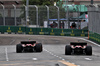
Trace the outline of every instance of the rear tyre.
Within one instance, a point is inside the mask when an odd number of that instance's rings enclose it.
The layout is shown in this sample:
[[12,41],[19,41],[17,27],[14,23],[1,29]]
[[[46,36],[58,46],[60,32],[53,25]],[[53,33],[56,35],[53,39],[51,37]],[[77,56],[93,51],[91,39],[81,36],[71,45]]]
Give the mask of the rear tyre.
[[16,47],[16,53],[21,53],[23,49],[23,48],[21,44],[17,44]]
[[86,51],[86,55],[92,55],[92,47],[91,46],[87,46],[86,49],[85,53]]
[[72,49],[71,49],[70,45],[66,45],[65,48],[65,55],[71,55],[71,53]]
[[41,43],[37,43],[39,44],[36,44],[35,50],[37,51],[35,52],[42,52],[43,50],[42,44]]

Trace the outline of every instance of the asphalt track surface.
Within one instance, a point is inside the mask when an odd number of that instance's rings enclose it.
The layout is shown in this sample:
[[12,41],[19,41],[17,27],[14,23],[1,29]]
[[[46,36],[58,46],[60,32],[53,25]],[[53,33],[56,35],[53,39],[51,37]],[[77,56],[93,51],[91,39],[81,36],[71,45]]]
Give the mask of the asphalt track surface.
[[[83,38],[84,37],[75,37],[59,36],[55,36],[33,35],[23,35],[15,34],[17,35],[11,34],[0,34],[0,66],[100,66],[100,45],[97,44],[87,39],[87,37]],[[93,54],[92,56],[82,55],[65,55],[65,45],[69,44],[71,44],[69,43],[73,41],[83,41],[88,43],[88,45],[91,45],[93,50]],[[38,42],[43,44],[43,52],[39,53],[34,52],[22,53],[16,53],[16,44],[20,43],[20,41],[27,40],[29,39],[34,40],[36,40]]]

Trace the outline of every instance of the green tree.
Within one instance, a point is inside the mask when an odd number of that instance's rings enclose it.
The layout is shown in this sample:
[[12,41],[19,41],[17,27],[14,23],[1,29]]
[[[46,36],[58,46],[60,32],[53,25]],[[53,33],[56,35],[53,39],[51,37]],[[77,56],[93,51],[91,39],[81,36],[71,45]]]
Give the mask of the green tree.
[[[54,4],[54,2],[58,2],[60,0],[29,0],[29,5],[44,5],[53,6]],[[23,0],[23,3],[26,4],[26,0]]]
[[[59,6],[61,11],[65,9],[63,9],[61,8],[61,4],[57,3],[58,2],[60,2],[60,0],[29,0],[29,5],[37,5],[39,10],[38,11],[38,20],[39,18],[38,22],[39,20],[39,25],[43,26],[41,25],[43,25],[43,21],[47,20],[47,7],[46,9],[45,5],[49,6],[50,10],[49,12],[50,12],[49,18],[50,17],[52,19],[57,19],[57,9],[58,8],[54,7],[54,2],[56,2],[57,4],[57,6]],[[36,24],[36,9],[34,8],[29,8],[29,14],[30,20],[30,24]],[[21,16],[23,18],[24,18],[25,21],[25,8],[22,8],[23,15],[22,13]],[[60,12],[61,18],[64,18],[65,12]],[[26,4],[26,0],[23,0],[23,3]],[[52,8],[52,6],[53,6],[53,7]],[[24,11],[24,12],[23,13],[23,11]]]

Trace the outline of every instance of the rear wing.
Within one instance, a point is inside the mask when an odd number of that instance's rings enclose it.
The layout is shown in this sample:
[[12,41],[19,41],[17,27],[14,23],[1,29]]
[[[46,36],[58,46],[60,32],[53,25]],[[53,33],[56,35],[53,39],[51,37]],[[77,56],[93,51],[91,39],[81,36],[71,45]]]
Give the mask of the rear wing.
[[79,45],[84,46],[82,45],[87,45],[87,43],[85,42],[71,42],[70,45]]
[[32,44],[36,43],[36,41],[21,41],[21,44]]

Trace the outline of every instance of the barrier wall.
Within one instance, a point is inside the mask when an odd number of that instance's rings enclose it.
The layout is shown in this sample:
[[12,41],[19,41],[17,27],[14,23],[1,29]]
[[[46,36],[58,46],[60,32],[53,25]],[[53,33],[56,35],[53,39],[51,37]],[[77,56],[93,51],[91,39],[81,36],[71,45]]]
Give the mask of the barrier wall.
[[89,33],[89,39],[98,43],[100,43],[100,34],[92,32],[91,30]]
[[8,33],[9,34],[13,33],[17,34],[15,33],[20,34],[24,34],[37,35],[50,35],[63,36],[78,36],[87,37],[88,35],[88,30],[74,29],[64,29],[50,28],[32,28],[28,27],[16,26],[0,26],[0,30],[1,34]]
[[20,33],[18,34],[22,33],[21,34],[26,32],[26,27],[24,27],[18,26],[20,27],[16,26],[0,26],[0,32],[3,33]]

